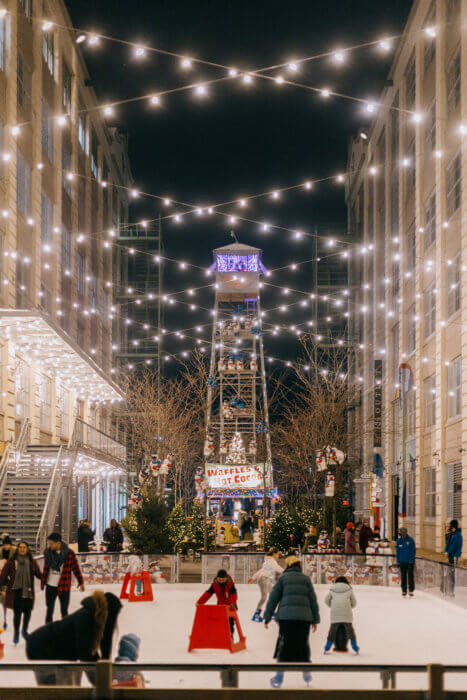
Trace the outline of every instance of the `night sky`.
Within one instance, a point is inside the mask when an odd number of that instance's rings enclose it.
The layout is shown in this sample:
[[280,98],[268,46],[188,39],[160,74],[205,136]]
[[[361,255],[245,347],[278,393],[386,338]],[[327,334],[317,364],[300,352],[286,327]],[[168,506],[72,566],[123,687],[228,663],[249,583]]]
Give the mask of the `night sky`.
[[[164,96],[160,108],[151,108],[146,100],[117,108],[115,122],[128,132],[131,167],[136,188],[202,206],[345,172],[349,137],[370,120],[359,104],[339,98],[324,99],[310,91],[258,79],[246,86],[238,79],[209,87],[209,95],[201,100],[190,91]],[[66,0],[75,27],[216,62],[248,71],[401,33],[412,4],[411,0],[293,0],[200,0]],[[98,48],[84,47],[83,51],[99,102],[104,103],[225,76],[225,70],[197,65],[190,71],[181,70],[178,59],[154,54],[137,61],[128,47],[104,41]],[[277,203],[268,198],[253,201],[244,211],[232,205],[224,210],[290,228],[338,237],[346,231],[344,188],[331,182],[318,185],[310,193],[300,189],[283,195]],[[395,51],[382,55],[373,47],[352,51],[340,67],[329,58],[309,62],[293,75],[282,69],[281,74],[296,81],[366,99],[378,100]],[[207,267],[211,262],[211,249],[229,242],[230,226],[222,216],[198,217],[189,214],[181,225],[163,221],[164,246],[166,255]],[[282,231],[261,232],[257,224],[241,223],[235,227],[239,240],[263,248],[263,262],[268,268],[311,258],[311,239],[294,240],[292,234]],[[166,262],[165,283],[167,292],[206,284],[206,279],[199,271],[183,271]],[[166,327],[179,328],[209,321],[205,311],[189,312],[179,304],[166,311]],[[310,290],[309,266],[302,266],[298,272],[286,270],[273,276],[275,284]],[[286,342],[267,336],[266,353],[294,360],[299,350],[298,342],[291,338]],[[130,214],[131,222],[169,212],[154,199],[142,199]],[[306,320],[306,312],[299,310],[287,314],[271,313],[266,320],[287,325]],[[263,309],[289,302],[276,290],[264,289]],[[195,303],[212,306],[212,290],[197,294]],[[193,342],[180,343],[171,347],[173,352],[193,348]]]

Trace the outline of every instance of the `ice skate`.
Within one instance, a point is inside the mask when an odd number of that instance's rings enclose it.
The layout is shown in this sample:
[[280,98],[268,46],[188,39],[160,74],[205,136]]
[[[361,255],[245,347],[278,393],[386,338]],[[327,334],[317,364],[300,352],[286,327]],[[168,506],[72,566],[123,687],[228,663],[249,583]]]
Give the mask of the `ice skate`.
[[261,615],[261,610],[256,610],[252,618],[251,617],[252,621],[261,623],[262,621],[263,623],[263,618]]
[[410,592],[409,595],[409,597],[414,597],[414,592]]
[[328,654],[331,653],[332,643],[332,641],[328,640],[325,645],[324,650],[324,654]]
[[402,597],[407,597],[407,592],[402,592]]
[[276,688],[277,689],[281,687],[283,682],[284,674],[284,672],[280,671],[278,671],[270,680],[270,684],[272,688]]
[[356,640],[351,640],[351,645],[352,649],[355,653],[357,656],[359,653],[359,647],[357,644]]
[[13,641],[14,645],[17,646],[19,642],[19,633],[17,634],[15,634]]
[[304,681],[307,685],[308,687],[310,684],[312,679],[311,672],[307,671],[304,671],[303,674],[303,679]]

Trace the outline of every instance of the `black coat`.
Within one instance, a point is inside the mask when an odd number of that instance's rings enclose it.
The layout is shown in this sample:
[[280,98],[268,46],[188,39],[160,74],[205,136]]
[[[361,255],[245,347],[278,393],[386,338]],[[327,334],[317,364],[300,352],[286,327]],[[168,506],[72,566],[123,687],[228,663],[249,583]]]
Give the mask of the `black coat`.
[[107,542],[107,552],[118,552],[122,550],[123,540],[123,533],[121,527],[114,528],[110,527],[105,530],[103,537],[104,541]]
[[[26,652],[29,660],[51,660],[93,662],[98,659],[100,655],[91,653],[92,644],[95,634],[95,603],[90,595],[81,601],[81,608],[75,612],[58,621],[47,624],[30,633],[26,642]],[[120,601],[112,594],[106,594],[109,610],[100,647],[102,658],[110,658],[112,639],[118,613],[121,607]]]
[[303,573],[298,566],[294,565],[285,570],[276,583],[269,597],[264,615],[264,619],[267,624],[278,606],[277,617],[278,621],[293,620],[316,624],[320,623],[319,608],[314,589],[309,577]]
[[79,525],[78,530],[78,552],[89,552],[89,542],[93,540],[95,534],[93,530],[87,525]]

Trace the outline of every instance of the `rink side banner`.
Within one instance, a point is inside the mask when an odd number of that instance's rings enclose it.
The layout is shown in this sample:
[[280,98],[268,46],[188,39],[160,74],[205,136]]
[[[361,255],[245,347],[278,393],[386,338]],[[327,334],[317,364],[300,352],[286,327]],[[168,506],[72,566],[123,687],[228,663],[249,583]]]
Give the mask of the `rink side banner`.
[[270,487],[269,469],[267,470],[266,477],[266,484],[264,484],[263,475],[264,464],[250,465],[205,464],[205,478],[207,489],[257,488]]
[[375,382],[374,389],[374,439],[373,444],[376,449],[382,446],[382,373],[382,360],[374,360],[374,378]]

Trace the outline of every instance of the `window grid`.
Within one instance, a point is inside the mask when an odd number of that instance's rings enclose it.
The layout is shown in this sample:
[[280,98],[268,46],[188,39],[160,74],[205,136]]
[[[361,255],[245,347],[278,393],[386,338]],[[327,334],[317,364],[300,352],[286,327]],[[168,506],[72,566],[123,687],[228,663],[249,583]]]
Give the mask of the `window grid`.
[[406,393],[406,398],[405,405],[406,403],[407,433],[408,436],[415,436],[416,428],[416,393],[413,388],[409,388]]
[[448,166],[446,170],[446,209],[448,218],[450,218],[459,208],[461,204],[461,179],[462,173],[461,158],[461,154],[457,153]]
[[28,19],[32,19],[32,0],[19,0],[19,4],[24,14],[25,14]]
[[42,375],[40,383],[40,428],[44,430],[50,430],[51,426],[52,400],[52,383],[50,378],[44,375]]
[[19,151],[17,153],[17,205],[26,217],[30,217],[31,191],[31,171],[28,164]]
[[432,466],[424,468],[425,505],[425,518],[436,518],[436,468]]
[[435,332],[436,328],[436,289],[434,281],[424,292],[423,298],[424,312],[424,333],[426,339]]
[[44,31],[42,39],[42,51],[44,60],[48,68],[49,72],[53,77],[54,73],[54,33],[50,31]]
[[51,163],[53,160],[53,122],[51,118],[51,112],[47,101],[43,98],[42,103],[42,150],[47,156]]
[[17,59],[17,99],[18,105],[23,111],[25,116],[29,116],[31,108],[31,73],[20,52],[18,50]]
[[424,379],[424,399],[425,421],[425,427],[430,427],[436,424],[436,375],[434,374]]
[[416,512],[416,475],[415,471],[411,471],[406,474],[406,482],[407,504],[407,518],[415,518]]
[[406,249],[405,253],[406,267],[406,272],[412,272],[415,270],[416,262],[416,243],[415,226],[415,222],[407,229],[406,240]]
[[70,268],[71,260],[71,237],[70,233],[65,226],[62,225],[61,244],[61,266],[63,271]]
[[416,88],[416,71],[415,54],[414,50],[409,61],[406,76],[406,97],[407,109],[411,109],[415,106]]
[[[435,56],[436,46],[436,38],[431,36],[425,36],[424,51],[424,71],[426,72],[428,69]],[[436,9],[435,2],[432,2],[426,20],[425,24],[425,28],[434,27],[436,20]]]
[[447,387],[448,391],[447,402],[447,418],[453,418],[459,416],[461,413],[461,401],[462,397],[461,393],[462,387],[462,364],[461,366],[462,358],[458,357],[449,364],[447,368]]
[[0,70],[5,70],[5,52],[6,40],[5,42],[6,36],[6,20],[3,16],[0,20]]
[[43,243],[49,244],[52,242],[53,220],[53,208],[52,204],[50,200],[46,194],[42,193],[41,198],[41,239]]
[[416,342],[416,322],[415,303],[408,308],[406,317],[407,319],[407,331],[406,340],[407,354],[409,355],[415,350]]
[[454,259],[451,264],[447,266],[446,277],[446,282],[447,288],[446,292],[447,310],[447,314],[448,318],[457,312],[460,308],[461,297],[460,292],[460,253]]
[[434,190],[426,200],[424,210],[424,218],[425,222],[424,227],[424,246],[426,250],[433,244],[436,238],[436,196]]
[[437,101],[433,100],[429,108],[425,128],[425,158],[429,158],[436,147],[436,102]]
[[460,105],[461,91],[461,53],[459,47],[449,65],[446,78],[447,86],[447,101],[448,113],[453,111]]
[[62,99],[64,108],[66,113],[69,114],[71,113],[71,105],[72,83],[72,79],[71,74],[66,63],[63,60],[62,65]]
[[71,170],[71,151],[68,145],[64,141],[62,144],[62,184],[63,188],[70,197],[71,195],[71,182],[68,178],[68,174]]

